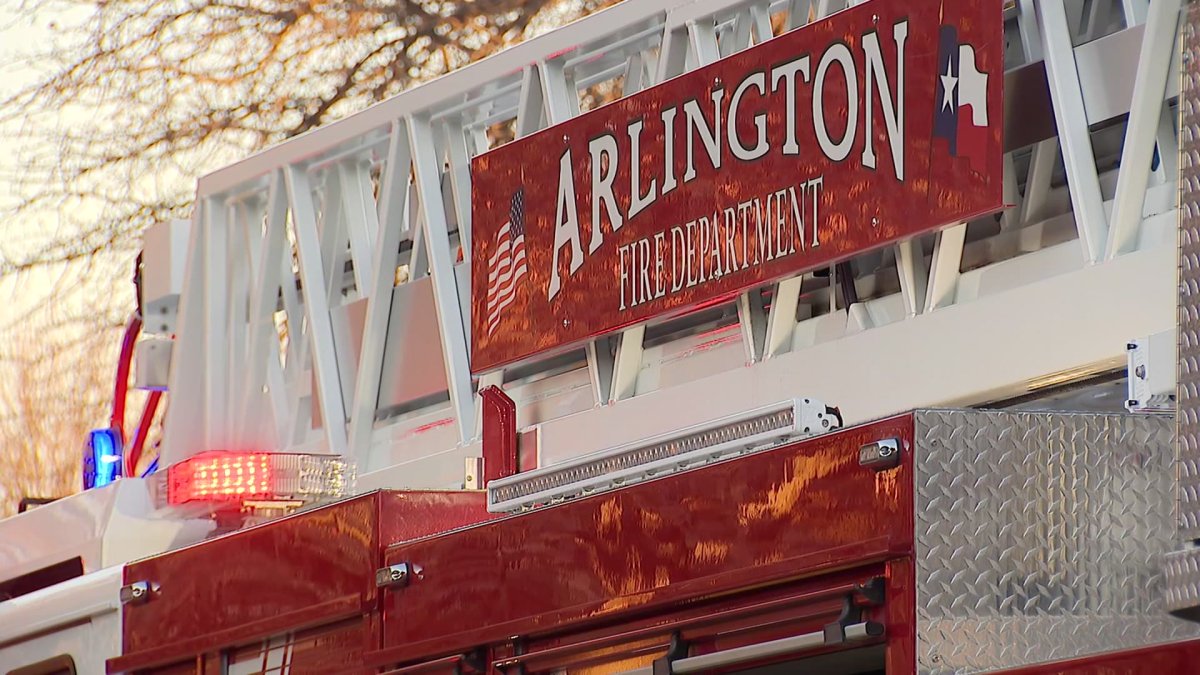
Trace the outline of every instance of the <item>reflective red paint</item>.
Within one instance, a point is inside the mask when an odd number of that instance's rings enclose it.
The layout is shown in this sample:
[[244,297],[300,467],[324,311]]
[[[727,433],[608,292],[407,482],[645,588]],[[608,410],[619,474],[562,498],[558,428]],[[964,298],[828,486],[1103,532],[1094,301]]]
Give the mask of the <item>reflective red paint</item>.
[[410,491],[386,490],[378,493],[380,513],[379,522],[380,533],[379,540],[381,548],[457,529],[468,525],[498,518],[500,514],[489,513],[486,509],[486,494],[481,491],[461,491],[457,490],[437,491],[432,490]]
[[497,667],[523,666],[536,672],[576,666],[586,661],[621,660],[644,653],[654,657],[666,651],[673,633],[677,632],[697,647],[691,655],[712,651],[723,633],[739,632],[738,640],[745,640],[748,628],[781,628],[786,632],[806,632],[796,624],[818,629],[839,616],[843,598],[881,572],[877,565],[844,573],[835,573],[789,585],[753,590],[718,599],[699,599],[680,611],[623,621],[597,629],[571,632],[539,640],[525,641],[522,654],[497,654]]
[[1003,27],[1001,1],[874,0],[474,158],[472,182],[472,370],[482,372],[655,317],[690,310],[777,278],[824,266],[893,241],[1002,208]]
[[700,598],[795,580],[846,567],[860,567],[911,554],[913,532],[911,464],[907,456],[899,468],[878,474],[857,464],[859,446],[891,436],[911,440],[912,419],[906,415],[736,460],[388,549],[387,563],[408,562],[419,571],[407,587],[382,593],[383,652],[369,658],[377,665],[431,658],[523,636],[578,630],[602,621],[671,610]]
[[[523,641],[522,654],[513,654],[504,647],[494,650],[495,670],[523,665],[527,672],[574,672],[587,666],[603,666],[602,672],[622,672],[649,665],[652,660],[665,654],[674,634],[688,644],[689,657],[822,630],[824,626],[838,619],[845,598],[857,587],[884,573],[882,565],[872,565],[762,589],[745,589],[740,593],[714,598],[697,598],[675,611],[625,620],[596,629],[560,634],[546,639]],[[874,621],[882,618],[883,607],[863,607],[864,617]],[[859,647],[867,643],[859,642],[852,646]]]
[[482,417],[482,451],[484,466],[483,487],[494,480],[511,476],[518,471],[518,453],[517,418],[515,402],[496,386],[489,386],[480,390]]
[[446,531],[488,519],[483,492],[389,492],[375,492],[126,565],[123,582],[147,581],[160,587],[148,602],[123,606],[122,656],[108,661],[108,672],[123,672],[173,662],[271,636],[354,617],[363,617],[364,649],[377,649],[378,627],[374,618],[367,616],[374,608],[377,595],[373,574],[381,564],[382,550],[388,545]]
[[916,673],[916,589],[915,566],[911,557],[889,561],[886,567],[886,577],[887,601],[882,621],[886,625],[887,643],[885,658],[886,673]]

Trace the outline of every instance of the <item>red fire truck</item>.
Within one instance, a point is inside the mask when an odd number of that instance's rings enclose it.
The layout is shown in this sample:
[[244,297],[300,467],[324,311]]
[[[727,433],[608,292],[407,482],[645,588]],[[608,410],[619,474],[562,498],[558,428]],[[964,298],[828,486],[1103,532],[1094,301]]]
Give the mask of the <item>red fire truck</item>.
[[[1178,0],[866,0],[628,0],[201,178],[193,218],[147,231],[111,423],[87,439],[83,491],[0,520],[0,675],[249,674],[1089,673],[1200,673],[1200,163],[1200,13]],[[123,429],[124,392],[132,384],[152,392],[137,430]],[[159,401],[168,401],[161,442],[146,441]]]

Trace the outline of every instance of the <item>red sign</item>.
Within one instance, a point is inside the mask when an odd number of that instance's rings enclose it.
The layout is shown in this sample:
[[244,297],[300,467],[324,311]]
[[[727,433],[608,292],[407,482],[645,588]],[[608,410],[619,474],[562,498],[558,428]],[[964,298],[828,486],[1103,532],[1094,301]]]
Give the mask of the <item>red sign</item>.
[[1001,1],[874,0],[476,157],[473,165],[472,370],[481,372],[580,342],[655,317],[720,301],[772,280],[830,265],[867,250],[1002,208],[1002,138],[1003,33]]

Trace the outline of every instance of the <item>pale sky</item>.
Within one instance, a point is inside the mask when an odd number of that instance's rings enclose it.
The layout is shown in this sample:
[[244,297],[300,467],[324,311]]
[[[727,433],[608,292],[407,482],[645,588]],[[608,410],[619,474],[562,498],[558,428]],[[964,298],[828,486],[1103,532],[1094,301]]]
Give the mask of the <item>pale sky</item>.
[[[53,2],[40,3],[36,18],[21,8],[20,0],[0,0],[0,98],[7,97],[35,81],[48,64],[36,58],[38,52],[64,45],[61,28],[84,19],[89,12],[55,6]],[[25,275],[22,279],[0,278],[0,331],[31,308],[43,303],[80,302],[82,298],[67,299],[71,295],[61,291],[61,272],[50,270]],[[26,240],[39,231],[55,227],[59,215],[50,211],[38,217],[3,225],[5,241],[11,246]],[[20,161],[17,149],[22,129],[0,128],[0,167],[7,169]],[[0,179],[0,204],[12,199],[12,188]]]

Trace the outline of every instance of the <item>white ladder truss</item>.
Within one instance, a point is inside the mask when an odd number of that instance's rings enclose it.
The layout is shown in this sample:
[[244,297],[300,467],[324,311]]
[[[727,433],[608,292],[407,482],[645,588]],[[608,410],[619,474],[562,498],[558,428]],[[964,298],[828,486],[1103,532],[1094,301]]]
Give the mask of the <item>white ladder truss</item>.
[[1177,97],[1179,0],[1015,0],[1006,7],[1007,64],[1005,213],[863,255],[852,262],[857,299],[847,308],[833,274],[806,274],[748,293],[729,306],[632,328],[571,354],[472,379],[469,366],[470,158],[514,134],[520,137],[579,114],[601,87],[618,85],[625,96],[845,7],[845,0],[631,0],[502,52],[204,177],[199,183],[172,373],[163,465],[203,450],[248,447],[339,453],[357,460],[366,485],[445,486],[462,482],[462,458],[478,455],[477,388],[502,383],[518,404],[521,425],[539,425],[542,461],[550,462],[790,397],[801,391],[842,406],[848,424],[922,405],[977,404],[1120,366],[1126,340],[1174,326],[1176,125],[1171,107]]

